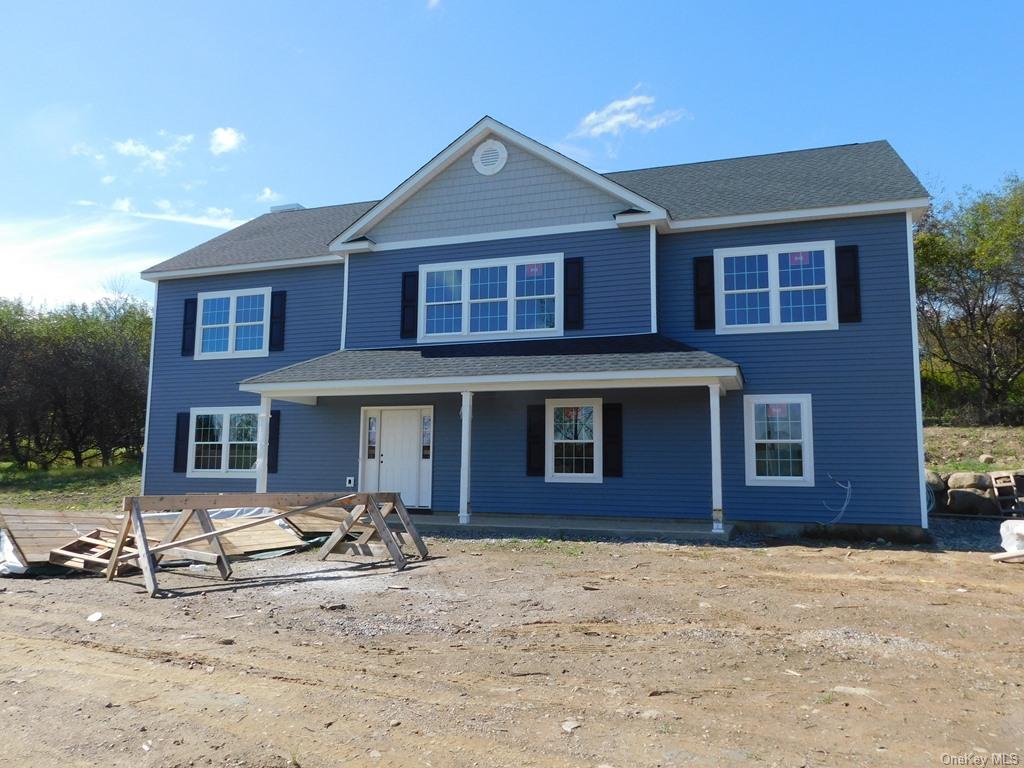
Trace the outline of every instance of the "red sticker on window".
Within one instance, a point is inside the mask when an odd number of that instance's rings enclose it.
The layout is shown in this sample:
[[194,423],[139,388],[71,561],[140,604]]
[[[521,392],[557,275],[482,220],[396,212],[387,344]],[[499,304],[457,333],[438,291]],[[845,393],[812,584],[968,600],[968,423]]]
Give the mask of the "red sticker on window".
[[810,252],[791,252],[789,255],[789,266],[802,266],[810,264]]
[[788,418],[788,404],[769,404],[767,407],[768,416],[776,418]]
[[542,277],[544,273],[544,263],[533,263],[525,265],[525,277]]

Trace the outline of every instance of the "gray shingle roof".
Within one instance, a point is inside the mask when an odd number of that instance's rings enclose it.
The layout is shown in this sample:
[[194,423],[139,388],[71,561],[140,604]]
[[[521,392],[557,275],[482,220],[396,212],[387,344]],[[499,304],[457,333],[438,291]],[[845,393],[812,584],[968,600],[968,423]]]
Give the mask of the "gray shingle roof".
[[887,141],[863,143],[610,173],[606,177],[666,208],[673,219],[688,219],[848,205],[928,197],[927,191]]
[[267,213],[144,271],[143,275],[157,275],[161,272],[222,266],[252,264],[325,255],[329,253],[329,242],[374,205],[376,201]]
[[[887,141],[864,143],[610,173],[604,176],[667,209],[673,219],[691,219],[900,200],[927,197],[926,190]],[[378,201],[365,202],[265,214],[147,270],[142,274],[159,278],[160,273],[179,270],[250,264],[327,255],[329,243]]]
[[696,349],[656,334],[442,345],[426,345],[408,348],[347,350],[335,352],[247,379],[242,385],[419,378],[460,377],[529,374],[553,374],[594,372],[674,370],[712,368],[737,368],[736,364],[722,357]]

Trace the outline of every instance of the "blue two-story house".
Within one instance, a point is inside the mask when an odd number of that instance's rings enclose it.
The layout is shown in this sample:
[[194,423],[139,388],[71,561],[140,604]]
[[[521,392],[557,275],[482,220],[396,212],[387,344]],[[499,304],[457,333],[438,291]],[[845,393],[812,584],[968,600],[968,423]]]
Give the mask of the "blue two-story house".
[[148,494],[224,491],[399,491],[409,508],[454,513],[467,524],[474,513],[812,523],[926,526],[911,223],[929,204],[926,190],[886,141],[600,174],[489,118],[482,119],[380,201],[273,211],[143,272],[157,287],[143,486]]

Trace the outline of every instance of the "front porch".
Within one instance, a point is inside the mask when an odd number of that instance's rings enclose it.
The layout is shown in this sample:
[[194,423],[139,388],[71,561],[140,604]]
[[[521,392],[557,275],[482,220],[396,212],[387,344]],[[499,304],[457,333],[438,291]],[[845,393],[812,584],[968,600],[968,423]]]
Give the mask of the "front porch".
[[[275,400],[300,404],[298,417],[311,431],[318,420],[344,426],[345,454],[359,456],[351,477],[358,491],[393,490],[435,513],[426,524],[543,532],[596,532],[681,538],[700,531],[726,536],[722,498],[721,399],[743,383],[736,364],[656,336],[590,339],[344,351],[242,382],[241,389],[261,395],[256,490],[267,491],[267,439]],[[566,436],[563,421],[579,417],[578,434]],[[286,490],[278,474],[274,490]],[[325,462],[319,473],[333,471]],[[289,461],[285,447],[280,461]]]

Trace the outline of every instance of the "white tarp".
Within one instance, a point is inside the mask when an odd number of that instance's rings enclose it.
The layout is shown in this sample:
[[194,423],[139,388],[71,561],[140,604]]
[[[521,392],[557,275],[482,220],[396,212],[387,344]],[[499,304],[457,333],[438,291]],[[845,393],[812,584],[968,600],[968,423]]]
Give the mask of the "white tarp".
[[1001,544],[1004,550],[1008,552],[1019,552],[1024,555],[1024,520],[1006,520],[1000,525]]
[[18,556],[12,540],[8,535],[6,529],[0,529],[0,575],[17,575],[24,574],[27,570],[25,565]]

